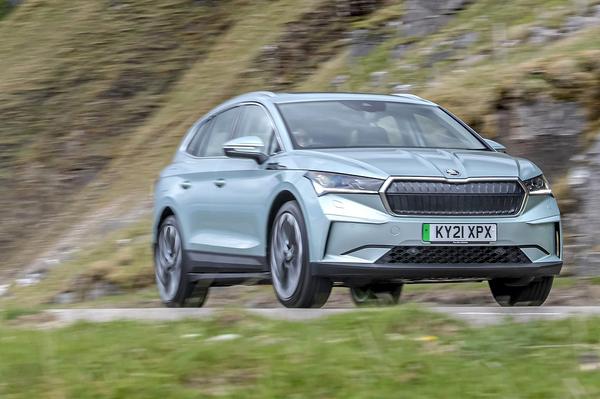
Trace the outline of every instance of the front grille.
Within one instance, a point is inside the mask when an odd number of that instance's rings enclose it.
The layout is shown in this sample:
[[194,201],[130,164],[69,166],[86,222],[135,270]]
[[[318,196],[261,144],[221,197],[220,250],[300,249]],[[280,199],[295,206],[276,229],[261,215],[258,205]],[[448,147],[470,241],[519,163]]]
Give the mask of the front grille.
[[395,180],[389,185],[385,193],[385,197],[392,212],[399,215],[465,216],[503,216],[516,215],[521,208],[525,197],[525,192],[522,186],[516,181],[477,181],[458,183],[446,181],[425,181]]
[[417,264],[421,263],[428,264],[436,264],[445,263],[454,264],[465,263],[469,264],[488,263],[532,263],[519,247],[513,246],[398,246],[393,248],[380,258],[376,263],[401,264]]

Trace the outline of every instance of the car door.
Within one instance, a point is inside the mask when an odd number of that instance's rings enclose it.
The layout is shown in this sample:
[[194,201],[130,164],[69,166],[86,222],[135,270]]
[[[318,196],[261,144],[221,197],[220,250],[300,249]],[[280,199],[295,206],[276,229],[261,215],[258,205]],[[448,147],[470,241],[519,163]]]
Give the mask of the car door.
[[[226,231],[225,235],[230,238],[229,246],[221,248],[224,253],[233,254],[243,257],[246,264],[255,264],[261,270],[266,270],[266,226],[269,209],[268,201],[274,189],[278,183],[276,176],[279,171],[271,169],[268,161],[259,165],[254,159],[228,158],[222,161],[219,177],[223,183],[217,191],[216,200],[223,209],[227,210],[227,214],[223,216],[223,227]],[[271,117],[263,107],[257,104],[247,104],[240,107],[240,114],[235,133],[235,137],[256,136],[262,139],[265,144],[265,151],[269,154],[274,154],[281,151],[281,145],[278,139]]]
[[[228,213],[219,201],[220,179],[222,175],[223,163],[227,159],[224,155],[222,147],[233,135],[240,108],[234,107],[218,114],[200,128],[197,134],[192,138],[184,159],[184,170],[179,175],[181,189],[177,200],[179,208],[184,210],[180,214],[184,238],[186,242],[185,247],[192,259],[204,259],[207,255],[216,252],[223,252],[221,248],[229,246],[230,242],[226,229],[223,229],[223,217]],[[218,265],[207,267],[204,271],[217,271]]]

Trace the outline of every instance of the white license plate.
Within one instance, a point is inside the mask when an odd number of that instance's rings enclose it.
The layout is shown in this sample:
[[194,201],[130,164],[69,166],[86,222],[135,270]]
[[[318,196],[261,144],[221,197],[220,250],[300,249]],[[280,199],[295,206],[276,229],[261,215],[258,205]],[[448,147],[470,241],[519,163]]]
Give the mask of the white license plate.
[[422,239],[426,242],[495,242],[497,239],[497,228],[496,224],[423,224],[422,231]]

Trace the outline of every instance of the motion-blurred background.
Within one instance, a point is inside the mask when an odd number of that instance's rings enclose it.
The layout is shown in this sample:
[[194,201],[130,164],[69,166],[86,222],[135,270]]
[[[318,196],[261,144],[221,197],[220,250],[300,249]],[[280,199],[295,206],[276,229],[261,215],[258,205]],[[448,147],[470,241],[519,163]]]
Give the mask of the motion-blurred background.
[[[157,306],[150,251],[151,193],[154,179],[173,154],[180,139],[194,121],[222,100],[251,90],[409,92],[429,98],[451,110],[485,136],[505,144],[511,154],[530,158],[546,171],[565,217],[566,269],[548,303],[600,303],[600,129],[600,0],[307,0],[155,0],[0,0],[0,255],[0,302],[22,306]],[[459,303],[490,303],[487,286],[466,285],[407,291],[408,300]],[[265,306],[275,303],[269,287],[250,287],[214,294],[211,303]],[[345,291],[329,304],[340,307],[348,303]]]

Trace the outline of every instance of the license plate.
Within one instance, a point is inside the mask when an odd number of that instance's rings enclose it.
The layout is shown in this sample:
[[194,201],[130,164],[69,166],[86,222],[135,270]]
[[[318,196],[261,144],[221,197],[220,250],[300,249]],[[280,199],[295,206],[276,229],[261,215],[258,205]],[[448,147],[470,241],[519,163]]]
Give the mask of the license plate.
[[423,224],[422,231],[422,239],[426,242],[495,242],[497,239],[497,228],[496,224]]

